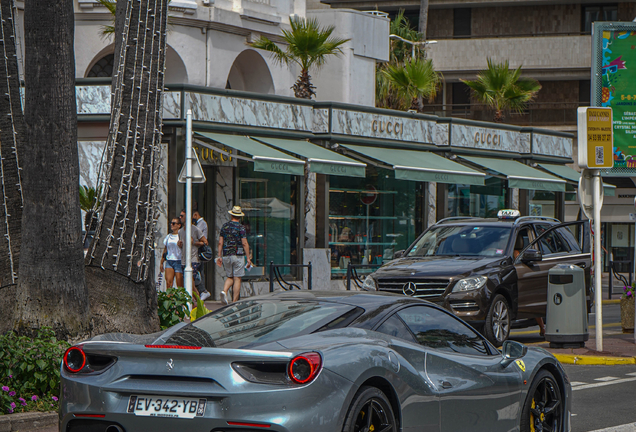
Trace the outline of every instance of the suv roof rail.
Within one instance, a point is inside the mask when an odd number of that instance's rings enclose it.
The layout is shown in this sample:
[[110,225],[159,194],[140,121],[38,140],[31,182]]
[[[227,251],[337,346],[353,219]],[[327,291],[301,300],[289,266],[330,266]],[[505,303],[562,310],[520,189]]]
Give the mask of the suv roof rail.
[[524,220],[542,220],[553,221],[559,223],[561,223],[561,221],[557,219],[552,217],[542,216],[524,216],[516,219],[515,219],[514,223],[515,225]]
[[443,219],[436,222],[435,224],[440,224],[440,223],[452,220],[459,220],[474,219],[478,219],[477,217],[465,216],[458,216],[454,217],[450,217],[444,218]]

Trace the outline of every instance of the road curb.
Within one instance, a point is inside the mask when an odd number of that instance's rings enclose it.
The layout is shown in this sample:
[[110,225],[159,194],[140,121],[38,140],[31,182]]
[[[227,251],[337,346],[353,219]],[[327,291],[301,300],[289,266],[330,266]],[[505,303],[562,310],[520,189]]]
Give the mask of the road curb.
[[622,357],[600,356],[583,355],[561,354],[557,354],[553,353],[554,357],[563,364],[582,365],[617,365],[636,364],[636,357]]
[[620,304],[620,299],[610,299],[612,300],[607,299],[606,300],[602,300],[602,304],[604,305],[611,304]]
[[56,425],[59,420],[57,412],[27,412],[25,413],[21,413],[1,415],[0,418],[0,432],[23,431],[36,431],[45,428],[49,426]]

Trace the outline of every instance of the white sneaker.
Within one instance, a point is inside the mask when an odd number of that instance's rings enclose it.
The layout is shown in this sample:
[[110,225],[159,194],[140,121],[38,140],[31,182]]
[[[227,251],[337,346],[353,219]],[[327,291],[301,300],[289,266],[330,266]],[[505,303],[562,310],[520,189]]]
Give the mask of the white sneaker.
[[221,300],[223,304],[227,305],[229,304],[228,302],[227,295],[225,291],[222,291],[221,294]]
[[202,294],[201,294],[200,298],[203,302],[204,301],[208,298],[210,297],[210,293],[206,291]]

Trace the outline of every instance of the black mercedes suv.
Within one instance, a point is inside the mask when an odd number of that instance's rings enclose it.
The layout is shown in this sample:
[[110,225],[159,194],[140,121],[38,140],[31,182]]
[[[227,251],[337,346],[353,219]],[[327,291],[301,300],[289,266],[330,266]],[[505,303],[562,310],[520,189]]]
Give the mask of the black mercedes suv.
[[443,306],[482,331],[491,342],[499,346],[508,338],[513,321],[519,327],[535,325],[535,318],[546,317],[548,270],[558,264],[572,264],[585,268],[588,311],[592,308],[593,297],[590,287],[590,272],[591,258],[587,244],[582,248],[573,231],[583,233],[582,222],[561,224],[557,219],[542,217],[518,217],[518,211],[500,211],[498,219],[467,218],[463,217],[445,219],[428,228],[407,250],[396,253],[396,258],[365,278],[364,289],[398,293],[428,300]]

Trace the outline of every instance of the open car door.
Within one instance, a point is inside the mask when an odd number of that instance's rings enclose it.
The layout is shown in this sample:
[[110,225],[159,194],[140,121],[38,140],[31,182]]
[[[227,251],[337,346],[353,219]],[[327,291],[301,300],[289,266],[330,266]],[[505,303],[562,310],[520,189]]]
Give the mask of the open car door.
[[586,227],[589,236],[589,223],[585,221],[568,222],[556,225],[539,222],[533,224],[536,236],[521,252],[515,260],[514,264],[517,275],[518,301],[518,318],[544,317],[546,313],[547,301],[548,271],[557,264],[567,264],[579,266],[585,270],[586,291],[588,312],[593,305],[594,297],[591,288],[590,270],[591,266],[591,256],[588,243],[588,252],[584,251],[585,241],[583,247],[567,227],[578,226],[583,239],[586,235]]

